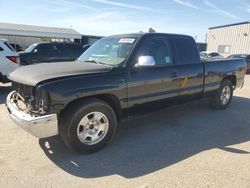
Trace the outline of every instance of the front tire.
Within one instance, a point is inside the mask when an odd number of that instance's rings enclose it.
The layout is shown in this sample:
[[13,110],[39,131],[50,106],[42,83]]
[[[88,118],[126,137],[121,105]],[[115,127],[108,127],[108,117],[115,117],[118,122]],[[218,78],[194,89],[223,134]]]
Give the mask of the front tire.
[[65,145],[74,150],[81,153],[90,153],[98,150],[102,148],[112,139],[115,134],[117,127],[117,120],[116,115],[113,109],[105,102],[101,100],[97,99],[88,99],[83,101],[77,101],[73,103],[62,113],[59,126],[59,133]]
[[226,109],[230,104],[232,99],[233,93],[233,85],[231,81],[226,79],[221,82],[219,90],[216,93],[211,99],[211,106],[216,109]]

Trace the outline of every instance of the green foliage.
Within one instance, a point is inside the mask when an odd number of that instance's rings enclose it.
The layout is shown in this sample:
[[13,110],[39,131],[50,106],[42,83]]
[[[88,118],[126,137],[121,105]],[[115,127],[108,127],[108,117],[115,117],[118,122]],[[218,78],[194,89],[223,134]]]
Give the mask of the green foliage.
[[154,30],[151,26],[148,31],[150,33],[155,33],[157,31],[155,30]]

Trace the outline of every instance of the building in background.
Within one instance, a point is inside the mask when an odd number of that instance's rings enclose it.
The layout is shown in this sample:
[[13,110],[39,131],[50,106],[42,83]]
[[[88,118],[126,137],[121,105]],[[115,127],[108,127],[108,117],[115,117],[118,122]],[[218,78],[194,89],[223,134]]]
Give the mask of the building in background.
[[250,22],[240,22],[242,23],[238,23],[209,28],[208,39],[208,44],[207,49],[208,51],[217,52],[221,54],[225,57],[226,57],[232,54],[250,54]]
[[82,36],[82,35],[73,29],[67,28],[60,28],[52,27],[38,26],[28,25],[18,24],[4,23],[0,23],[0,38],[4,38],[7,39],[11,43],[20,45],[23,49],[34,43],[41,42],[73,42],[77,41],[81,42]]

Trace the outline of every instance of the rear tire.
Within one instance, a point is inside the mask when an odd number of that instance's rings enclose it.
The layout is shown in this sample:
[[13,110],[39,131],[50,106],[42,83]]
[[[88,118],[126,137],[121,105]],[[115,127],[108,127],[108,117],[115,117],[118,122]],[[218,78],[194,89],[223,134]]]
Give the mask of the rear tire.
[[233,93],[233,85],[231,81],[226,79],[221,82],[220,87],[216,93],[211,99],[211,106],[216,109],[226,109],[230,104],[232,99]]
[[83,101],[77,101],[73,103],[62,113],[59,126],[59,133],[65,145],[71,149],[81,153],[90,153],[98,150],[102,148],[112,139],[115,134],[117,127],[117,120],[116,115],[113,109],[105,102],[101,100],[97,99],[88,99]]

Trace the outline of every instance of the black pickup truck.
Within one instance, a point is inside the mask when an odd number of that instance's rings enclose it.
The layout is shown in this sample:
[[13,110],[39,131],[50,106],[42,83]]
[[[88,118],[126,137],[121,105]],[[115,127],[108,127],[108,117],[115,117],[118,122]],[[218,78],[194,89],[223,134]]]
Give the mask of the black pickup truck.
[[20,65],[28,65],[40,63],[61,62],[65,62],[74,61],[90,46],[76,43],[66,42],[42,42],[40,43],[36,43],[29,46],[25,51],[19,52],[20,61]]
[[125,117],[136,107],[148,104],[153,104],[168,100],[182,101],[205,98],[210,98],[212,106],[216,109],[226,109],[230,103],[235,89],[243,86],[246,69],[246,62],[242,59],[225,59],[206,61],[201,61],[195,42],[192,37],[183,35],[152,33],[146,34],[132,34],[111,36],[101,39],[92,46],[74,63],[46,63],[19,68],[8,76],[13,81],[14,91],[9,94],[6,100],[6,104],[10,117],[21,127],[38,138],[48,137],[59,134],[64,142],[68,147],[77,151],[86,153],[95,151],[101,148],[111,140],[117,130],[117,123]]

